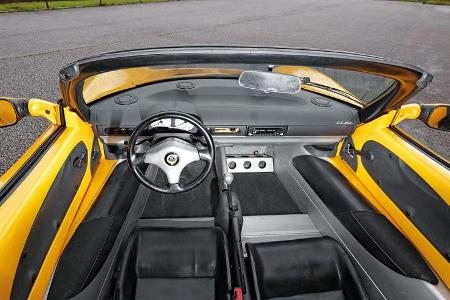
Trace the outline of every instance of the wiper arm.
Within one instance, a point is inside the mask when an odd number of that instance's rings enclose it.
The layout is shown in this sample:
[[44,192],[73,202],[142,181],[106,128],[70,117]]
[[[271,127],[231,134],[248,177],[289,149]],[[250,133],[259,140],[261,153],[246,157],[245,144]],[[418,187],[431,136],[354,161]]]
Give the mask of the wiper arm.
[[300,79],[302,80],[301,84],[304,85],[315,87],[329,91],[343,96],[359,103],[361,103],[361,101],[357,98],[351,94],[349,93],[336,88],[327,86],[319,83],[311,82],[309,78],[310,77],[304,77]]

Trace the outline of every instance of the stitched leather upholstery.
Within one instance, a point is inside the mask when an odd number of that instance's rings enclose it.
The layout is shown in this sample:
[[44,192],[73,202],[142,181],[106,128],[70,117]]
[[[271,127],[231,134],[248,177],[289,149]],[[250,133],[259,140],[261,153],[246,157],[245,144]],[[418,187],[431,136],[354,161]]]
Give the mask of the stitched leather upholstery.
[[228,299],[231,286],[228,252],[225,236],[220,228],[149,228],[137,231],[126,247],[122,262],[120,264],[115,295],[115,299]]
[[258,299],[367,299],[366,295],[357,273],[342,247],[334,239],[327,238],[317,238],[253,244],[249,243],[247,245],[257,300]]

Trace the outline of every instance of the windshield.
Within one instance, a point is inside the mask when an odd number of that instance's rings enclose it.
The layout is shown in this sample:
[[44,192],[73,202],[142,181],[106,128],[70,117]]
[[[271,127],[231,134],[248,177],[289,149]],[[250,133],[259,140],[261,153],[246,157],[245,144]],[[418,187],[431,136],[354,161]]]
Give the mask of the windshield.
[[240,74],[245,71],[267,71],[294,76],[301,78],[301,88],[312,92],[330,97],[340,101],[346,102],[361,108],[366,106],[394,88],[396,84],[395,80],[387,77],[355,71],[333,68],[283,65],[278,66],[265,64],[255,65],[244,65],[210,64],[194,65],[186,65],[148,66],[144,67],[128,68],[106,72],[88,77],[83,81],[82,96],[84,101],[87,105],[108,95],[140,86],[162,81],[180,78],[211,77],[227,77],[238,80]]

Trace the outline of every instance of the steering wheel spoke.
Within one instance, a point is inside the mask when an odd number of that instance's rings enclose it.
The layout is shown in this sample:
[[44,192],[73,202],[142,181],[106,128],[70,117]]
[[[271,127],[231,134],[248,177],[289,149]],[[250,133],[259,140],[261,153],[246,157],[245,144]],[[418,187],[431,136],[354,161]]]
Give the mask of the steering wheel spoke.
[[199,148],[198,153],[200,160],[204,161],[208,163],[213,163],[213,159],[210,152],[207,148],[203,148],[205,149],[200,149]]
[[181,187],[179,183],[171,183],[173,184],[169,184],[168,192],[169,191],[171,193],[178,193],[184,191],[182,187]]
[[135,154],[130,157],[131,162],[136,165],[141,165],[145,163],[145,153],[133,153]]

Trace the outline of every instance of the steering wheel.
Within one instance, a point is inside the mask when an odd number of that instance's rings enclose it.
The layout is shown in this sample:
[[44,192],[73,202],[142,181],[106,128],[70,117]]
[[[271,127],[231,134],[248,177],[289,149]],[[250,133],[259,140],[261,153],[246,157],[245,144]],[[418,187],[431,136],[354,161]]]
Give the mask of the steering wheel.
[[[214,163],[215,151],[214,143],[211,135],[206,127],[196,118],[188,114],[180,112],[162,112],[153,115],[144,120],[136,127],[131,135],[128,145],[127,152],[127,161],[133,173],[144,186],[156,191],[169,194],[181,193],[192,189],[197,186],[207,177],[211,170]],[[195,126],[192,130],[188,131],[168,127],[164,127],[165,132],[165,136],[159,140],[150,144],[151,145],[142,151],[142,143],[146,141],[151,142],[156,135],[155,132],[162,129],[157,127],[154,128],[150,125],[164,119],[168,119],[172,120],[177,119],[182,120]],[[201,174],[187,185],[182,186],[180,183],[181,174],[184,168],[191,163],[199,160],[206,161],[206,166]],[[158,166],[166,175],[169,186],[163,187],[155,184],[155,180],[147,177],[140,168],[143,163]],[[141,139],[144,136],[151,136],[149,140]],[[181,135],[187,137],[182,139]]]

